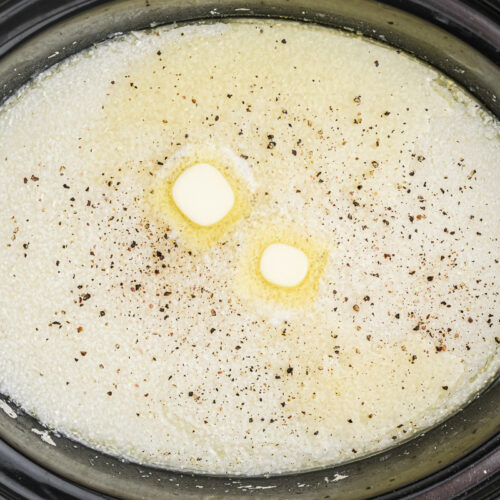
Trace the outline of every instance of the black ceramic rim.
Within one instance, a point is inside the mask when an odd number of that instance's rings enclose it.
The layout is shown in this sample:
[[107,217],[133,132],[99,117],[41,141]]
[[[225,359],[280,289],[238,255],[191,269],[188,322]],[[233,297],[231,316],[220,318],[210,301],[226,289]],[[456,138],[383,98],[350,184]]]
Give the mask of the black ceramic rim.
[[[442,500],[457,499],[497,500],[500,487],[499,457],[497,452],[500,445],[500,434],[454,464],[418,482],[377,497],[376,500],[394,500],[404,498],[411,498],[415,500]],[[91,500],[112,499],[112,497],[87,489],[50,472],[30,460],[4,442],[0,441],[0,497],[9,500],[69,500],[80,499]],[[480,477],[487,473],[486,480]]]
[[[381,3],[387,4],[412,13],[446,30],[476,48],[498,65],[500,65],[500,33],[498,28],[500,21],[500,3],[495,0],[377,0]],[[86,9],[103,4],[111,0],[0,0],[0,58],[30,36],[57,22]],[[474,30],[469,29],[474,23]]]
[[[379,0],[380,3],[391,5],[412,13],[441,27],[476,48],[500,67],[500,7],[489,1],[443,0]],[[45,469],[0,440],[0,494],[8,498],[44,499],[55,498],[111,498],[89,490]],[[64,2],[53,0],[0,0],[0,58],[31,37],[57,22],[70,17],[86,9],[110,2],[109,0],[71,0]],[[451,465],[410,485],[378,497],[386,499],[400,498],[404,496],[423,498],[456,498],[455,493],[448,487],[452,481],[482,467],[491,467],[493,472],[499,468],[500,437],[498,433],[481,446]],[[460,490],[460,498],[497,498],[499,483],[498,472],[488,475],[487,481],[478,482],[470,488]],[[306,476],[297,473],[297,478]]]

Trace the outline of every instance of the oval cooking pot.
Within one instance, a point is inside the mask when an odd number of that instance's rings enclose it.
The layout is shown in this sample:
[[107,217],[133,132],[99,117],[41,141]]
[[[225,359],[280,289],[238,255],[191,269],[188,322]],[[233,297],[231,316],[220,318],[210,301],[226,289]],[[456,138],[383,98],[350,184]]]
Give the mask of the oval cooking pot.
[[[402,497],[444,499],[465,495],[471,498],[494,498],[499,487],[500,455],[500,384],[498,379],[459,412],[420,435],[371,456],[321,470],[263,478],[221,477],[173,472],[121,461],[63,437],[53,437],[56,447],[44,443],[31,429],[43,429],[38,422],[0,395],[0,400],[7,401],[13,412],[0,411],[0,497],[28,499],[93,499],[114,497],[131,499],[190,498],[238,498],[248,496],[255,498],[288,499],[292,497],[356,499],[374,497],[389,499]],[[232,17],[267,17],[292,19],[356,31],[406,51],[433,65],[465,87],[493,113],[500,118],[500,14],[500,8],[492,1],[428,0],[278,0],[266,2],[255,0],[176,0],[66,0],[0,0],[0,103],[33,76],[66,57],[116,33],[168,23]]]

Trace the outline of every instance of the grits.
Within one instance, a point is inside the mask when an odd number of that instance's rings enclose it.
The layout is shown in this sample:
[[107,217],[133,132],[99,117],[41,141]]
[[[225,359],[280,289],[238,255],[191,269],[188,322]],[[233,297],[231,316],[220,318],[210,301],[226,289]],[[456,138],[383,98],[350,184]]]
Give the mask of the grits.
[[[500,199],[498,165],[500,145],[498,124],[467,94],[435,70],[386,46],[324,28],[287,22],[250,20],[164,28],[129,34],[92,47],[42,73],[5,103],[0,113],[0,390],[47,426],[104,451],[142,463],[209,473],[260,474],[306,469],[353,459],[383,448],[424,429],[457,410],[493,377],[498,368],[499,317],[498,278]],[[221,220],[218,212],[207,226],[193,224],[172,201],[172,185],[186,168],[201,163],[218,168],[235,197]],[[307,276],[296,286],[282,287],[265,280],[259,270],[262,252],[272,244],[288,245],[308,256]]]

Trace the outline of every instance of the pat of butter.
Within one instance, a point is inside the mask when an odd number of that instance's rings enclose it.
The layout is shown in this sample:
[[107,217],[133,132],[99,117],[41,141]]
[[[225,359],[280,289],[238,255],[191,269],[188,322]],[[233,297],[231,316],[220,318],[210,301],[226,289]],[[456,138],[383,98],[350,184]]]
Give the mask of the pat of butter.
[[195,223],[201,226],[210,226],[215,224],[225,217],[225,216],[231,209],[234,203],[234,194],[231,187],[219,170],[208,164],[200,163],[192,166],[183,171],[176,180],[172,189],[172,195],[175,203],[181,212],[188,218]]
[[306,254],[301,250],[289,245],[280,243],[268,245],[261,257],[260,266],[260,270],[264,278],[269,282],[276,285],[284,287],[291,287],[299,285],[307,275],[309,264]]

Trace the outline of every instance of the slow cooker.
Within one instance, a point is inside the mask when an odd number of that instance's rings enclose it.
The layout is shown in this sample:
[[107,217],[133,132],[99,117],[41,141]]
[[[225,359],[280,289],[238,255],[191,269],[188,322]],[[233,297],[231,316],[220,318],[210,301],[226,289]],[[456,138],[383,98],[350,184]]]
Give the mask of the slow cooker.
[[[426,432],[371,456],[316,471],[267,477],[229,477],[187,474],[129,463],[101,453],[61,436],[53,436],[55,446],[47,444],[32,430],[43,431],[41,424],[0,394],[0,488],[0,496],[10,499],[87,499],[110,498],[136,499],[185,498],[255,498],[288,499],[296,496],[318,499],[402,498],[497,498],[500,493],[500,385],[498,377],[462,409]],[[66,57],[118,33],[165,24],[231,17],[264,17],[290,19],[324,25],[360,33],[408,52],[433,65],[467,89],[487,108],[500,119],[500,5],[494,0],[209,0],[2,0],[0,4],[0,104],[30,78]]]

